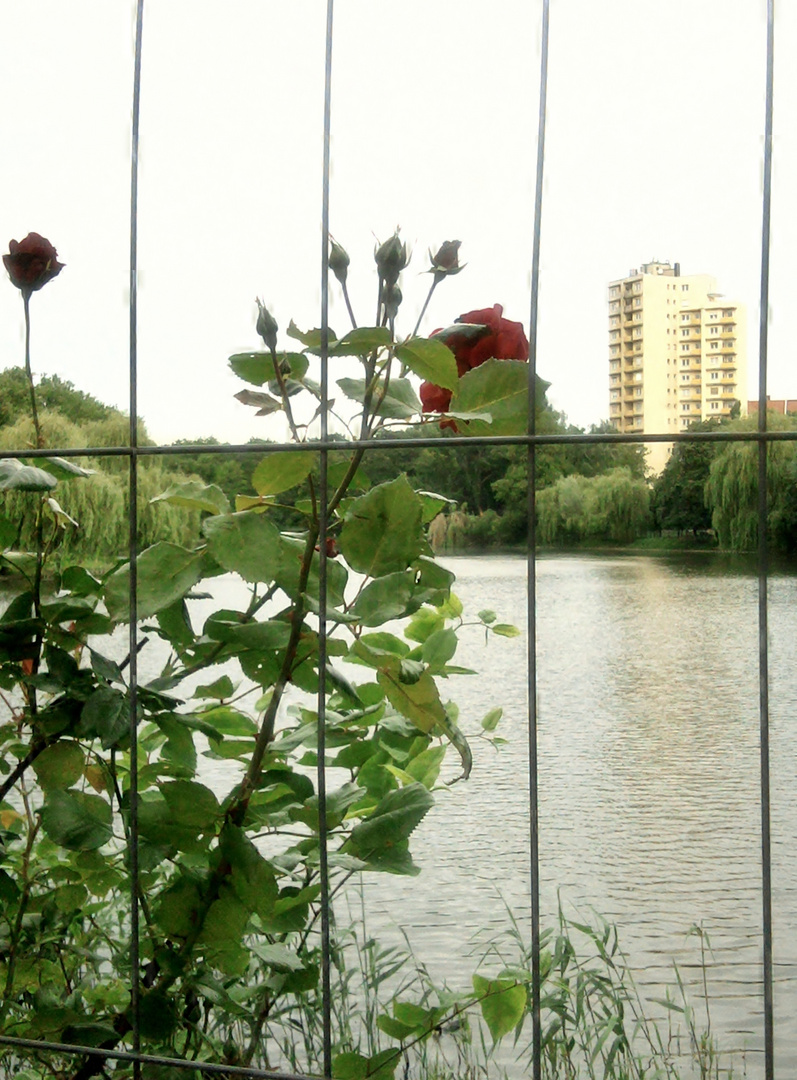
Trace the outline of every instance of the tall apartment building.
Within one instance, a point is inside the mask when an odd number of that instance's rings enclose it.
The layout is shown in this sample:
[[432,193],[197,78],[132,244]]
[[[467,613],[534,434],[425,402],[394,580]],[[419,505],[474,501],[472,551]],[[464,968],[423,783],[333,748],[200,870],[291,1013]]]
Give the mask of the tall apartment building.
[[[679,263],[653,261],[609,284],[609,342],[610,420],[618,431],[664,434],[686,430],[694,421],[729,415],[736,401],[746,414],[747,388],[746,324],[745,307],[718,294],[715,279],[708,275],[681,275]],[[655,474],[663,470],[673,444],[655,443],[649,444],[647,462]]]

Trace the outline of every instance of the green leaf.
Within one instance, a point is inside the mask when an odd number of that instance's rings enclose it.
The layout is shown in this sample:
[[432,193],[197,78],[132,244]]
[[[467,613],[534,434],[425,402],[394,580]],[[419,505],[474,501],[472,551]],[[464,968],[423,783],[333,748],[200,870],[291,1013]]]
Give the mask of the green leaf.
[[213,514],[228,513],[230,509],[229,502],[221,488],[214,484],[206,484],[198,480],[189,480],[183,482],[172,484],[167,490],[151,499],[150,503],[166,502],[170,504]]
[[437,780],[446,752],[446,747],[442,745],[434,745],[427,748],[407,763],[406,771],[412,779],[423,784],[426,788],[431,790]]
[[491,626],[490,628],[493,633],[505,637],[518,637],[521,633],[520,629],[510,624],[502,624],[498,623]]
[[273,581],[282,563],[282,546],[279,530],[263,515],[246,511],[239,513],[208,518],[203,523],[203,530],[207,538],[209,553],[226,570],[239,573],[247,582]]
[[160,1040],[166,1039],[176,1026],[178,1019],[175,1002],[165,992],[158,990],[152,990],[141,995],[139,1006],[139,1024],[142,1035],[149,1039]]
[[[381,380],[377,383],[371,400],[371,404],[377,415],[393,419],[408,419],[419,414],[422,410],[422,405],[410,381],[406,379],[395,378],[391,379],[385,392],[385,381]],[[364,379],[344,378],[337,380],[337,384],[349,399],[363,404],[368,384]]]
[[[266,352],[251,352],[233,355],[229,359],[229,365],[234,372],[245,381],[257,386],[263,385],[275,379],[275,373],[271,354]],[[308,368],[309,364],[307,357],[300,353],[290,353],[278,352],[277,357],[279,362],[290,365],[290,378],[301,380]]]
[[205,634],[212,639],[226,643],[235,649],[276,650],[286,646],[290,637],[290,627],[288,623],[278,620],[256,621],[242,623],[218,617],[210,617],[205,625]]
[[46,491],[54,489],[57,485],[57,479],[50,473],[37,467],[25,465],[15,459],[8,458],[0,460],[0,490]]
[[187,937],[195,927],[198,919],[202,900],[198,883],[190,877],[181,877],[156,897],[153,914],[156,924],[170,937]]
[[503,713],[503,709],[500,707],[490,709],[481,722],[482,729],[488,732],[494,731],[502,717]]
[[[320,352],[321,344],[321,330],[317,328],[306,332],[301,331],[296,326],[292,319],[287,330],[287,335],[295,340],[299,340],[310,352],[317,354]],[[336,335],[332,329],[328,327],[328,348],[331,350],[337,342]]]
[[420,500],[408,483],[406,476],[402,475],[395,480],[379,485],[351,502],[347,509],[339,542],[340,549],[349,565],[356,571],[375,577],[406,569],[426,548],[421,526],[422,508]]
[[409,370],[423,379],[443,388],[453,390],[459,381],[456,360],[453,352],[441,341],[433,339],[412,338],[395,348],[396,355]]
[[72,460],[65,459],[60,457],[47,457],[43,459],[47,462],[49,472],[57,479],[62,480],[66,480],[78,477],[85,478],[95,474],[96,470],[81,467]]
[[202,722],[204,730],[210,735],[209,729],[215,733],[217,738],[221,736],[246,737],[256,734],[258,725],[246,714],[229,706],[219,706],[206,710],[198,715]]
[[402,681],[400,675],[400,660],[379,669],[377,680],[384,690],[389,701],[401,714],[409,719],[422,731],[427,734],[434,730],[435,726],[446,722],[446,717],[435,681],[428,672],[424,672],[417,681],[410,683]]
[[423,645],[422,652],[423,661],[427,664],[432,674],[440,672],[456,652],[458,641],[455,631],[451,629],[440,629],[433,632],[426,640]]
[[263,918],[269,918],[273,912],[278,893],[278,887],[274,870],[240,829],[229,824],[224,827],[220,840],[220,854],[231,866],[231,881],[234,892],[247,911],[256,913]]
[[107,685],[100,687],[91,695],[83,706],[78,727],[79,734],[86,736],[100,738],[103,749],[109,749],[127,734],[129,725],[129,714],[127,697],[119,690]]
[[505,1035],[514,1030],[523,1018],[527,1002],[527,988],[511,979],[500,979],[490,980],[475,974],[472,980],[475,993],[479,998],[482,1015],[489,1029],[494,1042],[498,1041]]
[[456,501],[435,493],[423,491],[416,492],[421,500],[423,509],[422,514],[422,520],[425,525],[431,522],[440,512],[444,511],[447,506],[456,506]]
[[317,455],[311,451],[290,451],[282,453],[271,453],[256,466],[252,475],[252,485],[260,496],[276,495],[294,487],[305,479],[313,468]]
[[79,744],[72,741],[62,740],[46,748],[32,763],[39,783],[44,790],[69,788],[81,778],[85,763],[85,754]]
[[276,411],[280,411],[283,407],[282,401],[265,392],[244,389],[233,395],[238,401],[245,405],[256,407],[259,412],[255,415],[263,416],[270,415]]
[[[528,364],[520,361],[491,359],[459,378],[453,394],[449,412],[465,415],[471,413],[489,414],[492,422],[474,419],[458,425],[463,434],[480,435],[501,435],[524,434],[528,428],[528,389],[529,369]],[[542,379],[537,382],[538,408],[544,395]]]
[[102,592],[102,586],[100,582],[81,566],[75,566],[66,567],[61,576],[61,587],[77,596],[100,596]]
[[[381,347],[389,347],[392,341],[390,332],[387,327],[358,327],[345,334],[334,345],[330,345],[329,356],[349,356],[353,355],[362,356],[368,354]],[[304,343],[309,344],[309,340]]]
[[71,850],[93,850],[99,848],[111,839],[111,806],[99,796],[76,791],[68,792],[54,789],[48,792],[41,813],[42,823],[45,833],[54,843]]
[[496,613],[489,609],[485,609],[478,612],[478,618],[486,625],[490,625],[496,621],[497,617]]
[[175,822],[179,826],[205,830],[212,828],[220,816],[221,809],[214,793],[204,785],[193,781],[177,780],[162,785],[160,789]]
[[229,699],[235,693],[235,687],[228,675],[223,675],[210,684],[197,686],[196,690],[192,696],[196,699],[213,698],[221,700]]
[[[202,577],[203,552],[190,550],[169,542],[161,541],[148,548],[139,555],[137,562],[137,602],[139,619],[148,618],[183,596]],[[118,621],[126,621],[129,617],[129,603],[130,571],[129,564],[124,564],[108,577],[105,583],[104,597],[110,616]],[[221,520],[217,517],[205,519],[210,522]]]
[[17,534],[17,527],[6,517],[0,514],[0,552],[9,547],[15,542]]
[[400,618],[407,613],[415,590],[415,573],[409,569],[392,573],[375,579],[365,586],[350,609],[351,614],[356,616],[365,626],[377,626],[394,619]]
[[345,846],[348,851],[368,861],[374,853],[394,847],[399,841],[407,840],[417,826],[434,804],[434,796],[420,783],[414,783],[403,788],[389,791],[379,802],[367,818],[354,827]]

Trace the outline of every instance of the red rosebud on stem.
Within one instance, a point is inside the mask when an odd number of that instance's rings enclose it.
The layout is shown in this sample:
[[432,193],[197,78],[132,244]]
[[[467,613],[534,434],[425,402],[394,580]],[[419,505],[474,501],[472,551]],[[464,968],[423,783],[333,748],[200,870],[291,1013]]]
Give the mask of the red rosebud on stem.
[[58,262],[56,249],[48,240],[37,233],[31,232],[21,241],[10,240],[9,253],[2,257],[11,282],[27,296],[41,288],[59,274],[64,265]]

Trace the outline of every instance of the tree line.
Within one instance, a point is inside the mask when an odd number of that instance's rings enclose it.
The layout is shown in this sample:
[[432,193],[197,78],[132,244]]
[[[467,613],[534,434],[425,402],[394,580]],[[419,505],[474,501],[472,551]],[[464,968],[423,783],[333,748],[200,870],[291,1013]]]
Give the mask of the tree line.
[[[682,442],[676,445],[663,472],[656,478],[647,477],[643,445],[570,442],[536,448],[536,520],[540,543],[557,546],[596,543],[626,544],[652,533],[689,538],[732,551],[753,550],[757,542],[757,446],[753,443]],[[361,466],[363,476],[374,486],[405,472],[414,486],[449,498],[448,538],[456,547],[507,548],[524,544],[528,526],[528,454],[525,446],[447,446],[450,433],[433,424],[387,431],[403,445],[380,449],[378,437],[367,451]],[[252,473],[260,458],[253,453],[197,451],[142,459],[139,480],[140,543],[148,544],[164,539],[184,544],[199,531],[198,510],[149,501],[168,487],[194,477],[218,487],[234,509],[237,497],[252,494]],[[114,557],[126,550],[127,470],[124,458],[106,457],[84,462],[98,471],[91,484],[71,487],[69,513],[81,527],[63,530],[57,539],[65,555]],[[128,440],[127,416],[56,376],[43,376],[37,387],[47,444],[76,447],[124,445]],[[769,538],[774,550],[788,555],[797,551],[797,443],[775,442],[768,449]],[[27,383],[20,367],[0,372],[0,449],[32,445]],[[31,547],[35,522],[22,504],[30,497],[23,492],[8,492],[5,498],[5,514],[20,522],[19,545]],[[543,401],[537,415],[537,431],[544,434],[585,434]],[[755,418],[697,423],[689,430],[754,430]],[[277,527],[287,527],[298,518],[288,495],[269,511]],[[797,430],[797,417],[771,416],[770,429]],[[176,441],[175,446],[221,446],[214,436]],[[593,425],[587,433],[599,435],[613,430],[608,423]],[[153,444],[142,421],[139,427],[139,444]],[[436,439],[435,446],[417,447],[418,437]],[[268,440],[251,440],[266,448]]]

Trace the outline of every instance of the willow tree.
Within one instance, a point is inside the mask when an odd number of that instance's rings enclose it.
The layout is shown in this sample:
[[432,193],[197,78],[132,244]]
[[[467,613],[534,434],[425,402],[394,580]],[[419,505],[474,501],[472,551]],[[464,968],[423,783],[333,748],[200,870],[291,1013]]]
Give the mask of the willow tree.
[[[717,452],[711,465],[705,488],[706,504],[711,512],[711,520],[721,548],[738,552],[755,550],[758,542],[758,447],[755,442],[726,444]],[[767,449],[767,524],[770,541],[777,550],[792,552],[797,545],[797,500],[794,495],[797,484],[797,446],[792,442],[769,442]],[[768,425],[771,430],[797,430],[797,418],[769,414]],[[736,430],[753,430],[754,420],[748,418],[735,424]]]

